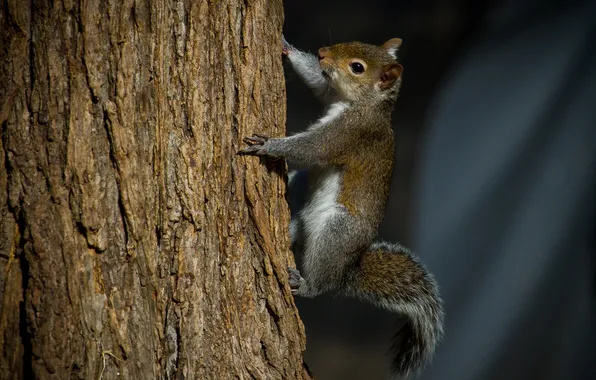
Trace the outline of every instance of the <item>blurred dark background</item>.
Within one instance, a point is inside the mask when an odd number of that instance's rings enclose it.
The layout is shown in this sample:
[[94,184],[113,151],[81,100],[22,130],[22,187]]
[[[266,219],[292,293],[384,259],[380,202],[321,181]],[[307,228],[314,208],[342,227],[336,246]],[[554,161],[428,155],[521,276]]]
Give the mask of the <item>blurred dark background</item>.
[[[398,36],[404,41],[398,57],[404,67],[403,82],[393,119],[396,142],[396,163],[391,195],[379,238],[413,246],[439,281],[446,304],[446,336],[431,366],[422,374],[421,379],[596,379],[594,332],[594,193],[596,181],[596,10],[593,1],[425,1],[397,0],[289,1],[285,1],[285,38],[297,48],[315,53],[319,47],[354,40],[377,44]],[[306,361],[318,380],[385,379],[389,372],[388,349],[397,324],[397,317],[367,304],[328,294],[311,300],[297,299],[308,337]],[[288,98],[288,133],[299,131],[321,116],[322,106],[289,67],[286,71]]]

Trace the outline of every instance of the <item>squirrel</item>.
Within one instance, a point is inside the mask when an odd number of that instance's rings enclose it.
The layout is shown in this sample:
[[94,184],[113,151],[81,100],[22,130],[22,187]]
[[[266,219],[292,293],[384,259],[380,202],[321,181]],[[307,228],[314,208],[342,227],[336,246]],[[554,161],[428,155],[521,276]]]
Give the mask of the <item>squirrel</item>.
[[248,146],[238,154],[284,158],[290,167],[306,170],[314,179],[303,208],[292,220],[290,230],[293,247],[301,245],[304,256],[302,272],[288,267],[290,288],[294,295],[311,297],[333,290],[358,299],[366,300],[382,308],[406,317],[406,323],[396,336],[400,340],[393,345],[392,379],[406,378],[419,372],[431,358],[443,332],[443,308],[436,281],[417,257],[402,245],[374,241],[384,214],[390,188],[394,162],[394,139],[391,124],[391,116],[401,83],[402,66],[398,63],[396,54],[403,41],[397,37],[379,46],[356,42],[338,44],[318,49],[318,56],[303,52],[288,43],[283,37],[282,54],[305,83],[320,97],[329,102],[325,115],[303,132],[283,138],[271,138],[260,133],[243,139]]

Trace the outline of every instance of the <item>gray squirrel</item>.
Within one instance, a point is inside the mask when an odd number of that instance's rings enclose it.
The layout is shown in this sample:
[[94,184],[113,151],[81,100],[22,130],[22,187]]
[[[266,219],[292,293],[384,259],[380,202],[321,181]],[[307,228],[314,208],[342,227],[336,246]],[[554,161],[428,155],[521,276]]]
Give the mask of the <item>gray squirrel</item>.
[[393,346],[392,378],[399,379],[418,373],[431,358],[443,331],[443,309],[436,282],[417,257],[401,245],[374,241],[384,214],[389,193],[394,161],[394,139],[390,120],[401,82],[402,67],[395,58],[402,41],[395,37],[380,46],[356,42],[339,44],[319,49],[317,56],[297,50],[283,38],[283,54],[297,73],[318,96],[330,102],[325,115],[303,132],[283,138],[272,138],[258,133],[243,140],[249,145],[238,154],[284,158],[291,167],[307,171],[314,180],[302,209],[291,221],[292,247],[302,247],[304,258],[302,273],[294,268],[288,268],[290,286],[294,295],[313,297],[325,292],[335,290],[349,296],[368,301],[382,308],[406,317],[406,323],[398,334],[401,341]]

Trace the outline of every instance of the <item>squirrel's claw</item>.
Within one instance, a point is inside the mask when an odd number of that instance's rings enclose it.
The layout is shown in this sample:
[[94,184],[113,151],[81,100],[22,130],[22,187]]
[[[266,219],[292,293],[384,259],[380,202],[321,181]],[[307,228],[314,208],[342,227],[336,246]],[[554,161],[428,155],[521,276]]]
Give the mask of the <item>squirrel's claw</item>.
[[247,147],[237,152],[238,155],[262,155],[261,150],[261,146],[257,145],[254,145]]
[[286,40],[284,35],[282,35],[282,55],[284,56],[288,56],[289,50],[291,49],[291,45]]
[[237,152],[237,154],[242,155],[266,155],[266,150],[263,146],[269,139],[268,135],[260,134],[254,134],[250,137],[243,138],[243,142],[250,145],[249,146]]
[[269,140],[269,136],[262,134],[253,134],[252,136],[243,138],[243,142],[244,142],[250,145],[262,145]]
[[298,269],[289,267],[287,269],[289,277],[289,283],[292,294],[296,294],[301,286],[303,285],[305,281],[303,277],[301,275]]
[[256,137],[263,140],[265,142],[269,140],[269,136],[264,134],[253,134],[253,138]]

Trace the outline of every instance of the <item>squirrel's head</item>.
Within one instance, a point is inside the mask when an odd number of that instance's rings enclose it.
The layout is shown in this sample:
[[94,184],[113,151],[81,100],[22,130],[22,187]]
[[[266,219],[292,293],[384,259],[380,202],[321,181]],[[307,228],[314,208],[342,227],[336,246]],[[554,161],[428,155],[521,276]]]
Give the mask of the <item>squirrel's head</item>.
[[361,99],[368,99],[372,96],[380,100],[395,100],[400,86],[403,67],[396,60],[396,53],[403,41],[398,38],[394,38],[379,46],[371,45],[358,42],[344,43],[321,48],[318,52],[321,67],[330,84],[340,95],[348,100],[357,101]]

